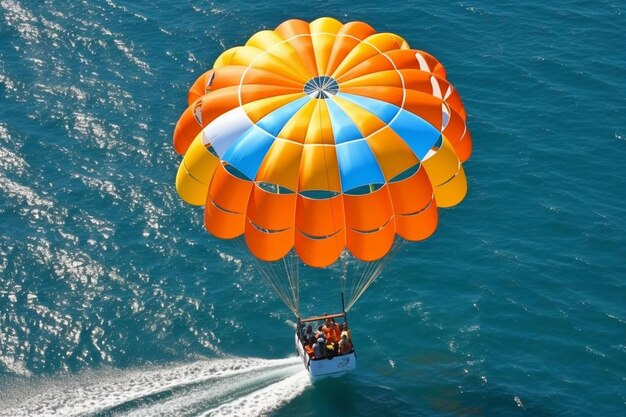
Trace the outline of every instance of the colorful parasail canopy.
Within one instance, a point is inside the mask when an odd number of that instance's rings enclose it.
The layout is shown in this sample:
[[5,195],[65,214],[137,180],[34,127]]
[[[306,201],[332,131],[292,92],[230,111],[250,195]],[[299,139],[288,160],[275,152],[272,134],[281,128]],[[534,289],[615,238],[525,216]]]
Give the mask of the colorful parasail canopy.
[[434,232],[438,219],[437,208],[454,206],[465,197],[467,185],[462,163],[470,157],[473,142],[465,124],[466,114],[458,93],[448,81],[444,67],[431,54],[410,48],[404,39],[393,33],[378,33],[364,22],[343,23],[327,17],[313,21],[287,20],[274,30],[259,31],[242,46],[229,49],[219,56],[212,69],[201,76],[189,90],[188,106],[175,127],[174,148],[184,156],[176,180],[177,193],[188,203],[205,206],[205,229],[218,238],[228,239],[243,236],[250,251],[264,262],[284,258],[293,248],[303,263],[322,268],[335,262],[346,248],[352,256],[364,261],[377,261],[389,252],[398,236],[409,241],[423,240]]

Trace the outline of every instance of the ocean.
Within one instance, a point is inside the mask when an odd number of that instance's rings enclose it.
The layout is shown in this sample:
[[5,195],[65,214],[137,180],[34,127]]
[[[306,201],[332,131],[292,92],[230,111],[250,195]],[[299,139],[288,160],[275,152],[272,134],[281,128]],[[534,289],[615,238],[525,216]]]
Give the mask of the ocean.
[[[433,2],[270,2],[257,4],[242,1],[0,0],[0,416],[235,416],[626,416],[626,51],[626,4],[617,1]],[[180,158],[172,148],[172,130],[185,107],[188,87],[224,50],[244,43],[252,34],[292,18],[311,20],[322,16],[365,21],[381,32],[393,32],[440,60],[464,101],[475,150],[465,166],[470,191],[460,206],[441,210],[439,228],[429,240],[405,245],[349,313],[358,359],[357,370],[343,377],[311,384],[293,348],[294,317],[266,285],[247,254],[231,242],[217,240],[204,231],[202,210],[183,203],[175,192],[174,181]],[[335,287],[312,286],[318,290],[302,299],[310,314],[338,293]]]

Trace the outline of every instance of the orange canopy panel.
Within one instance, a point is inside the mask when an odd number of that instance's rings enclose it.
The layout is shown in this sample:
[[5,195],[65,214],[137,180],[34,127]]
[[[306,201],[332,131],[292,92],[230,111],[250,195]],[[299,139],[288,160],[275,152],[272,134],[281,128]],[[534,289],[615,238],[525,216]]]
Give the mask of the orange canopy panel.
[[376,231],[362,232],[347,228],[346,235],[347,247],[351,254],[357,258],[364,261],[374,261],[379,259],[386,255],[393,245],[396,229],[395,220],[391,217],[386,224]]
[[455,111],[459,114],[463,121],[467,120],[466,119],[466,112],[460,96],[457,90],[446,80],[438,78],[439,85],[441,90],[444,95],[444,101]]
[[345,214],[346,224],[348,228],[360,231],[370,231],[384,226],[393,215],[393,208],[389,191],[389,187],[386,185],[371,193],[362,195],[344,195]]
[[315,199],[306,197],[302,195],[298,195],[296,209],[296,228],[305,234],[316,237],[325,237],[335,234],[344,228],[344,211],[343,196],[341,195],[325,199]]
[[203,127],[202,125],[201,114],[202,98],[199,98],[186,109],[180,117],[174,130],[173,141],[174,148],[178,154],[184,155],[193,140],[201,131]]
[[458,113],[451,109],[449,116],[449,121],[446,127],[443,131],[443,133],[450,141],[454,145],[460,142],[466,130],[466,124]]
[[466,161],[470,158],[472,151],[473,144],[472,143],[472,138],[469,130],[466,130],[461,140],[454,146],[456,151],[459,158],[462,163]]
[[209,83],[212,78],[214,74],[214,70],[209,70],[204,73],[199,77],[197,79],[189,90],[188,93],[188,106],[189,106],[209,91]]
[[248,202],[253,183],[235,176],[227,171],[224,166],[220,164],[217,167],[209,188],[209,195],[210,199],[215,205],[224,210],[229,212],[242,214],[246,212]]
[[325,267],[334,263],[339,257],[345,246],[345,234],[342,229],[333,235],[322,238],[313,238],[304,234],[300,231],[296,229],[295,238],[295,244],[296,252],[301,260],[306,264],[315,267]]
[[418,170],[411,176],[403,180],[389,183],[389,189],[394,211],[396,215],[408,215],[416,213],[424,209],[433,200],[434,192],[429,177],[422,165]]
[[391,60],[396,68],[401,69],[417,69],[432,73],[432,67],[433,63],[427,58],[420,54],[420,51],[413,49],[396,49],[385,54],[387,58]]
[[[403,88],[394,86],[380,85],[379,86],[373,85],[368,86],[362,86],[346,87],[342,89],[343,92],[358,95],[388,102],[396,106],[401,107],[405,97],[405,92]],[[383,80],[374,82],[385,82]]]
[[389,58],[388,54],[383,55],[379,54],[371,57],[346,70],[342,75],[334,75],[338,82],[345,82],[360,77],[378,73],[389,70],[395,70],[397,69],[393,61]]
[[352,50],[357,46],[360,41],[375,33],[375,30],[367,24],[362,22],[350,22],[344,25],[343,25],[337,34],[338,35],[333,45],[326,70],[325,74],[332,74],[345,58],[351,50]]
[[239,86],[239,84],[264,85],[270,85],[295,88],[299,90],[300,86],[298,82],[288,78],[261,68],[252,68],[245,66],[227,66],[211,70],[215,73],[211,86],[211,91],[233,86]]
[[397,234],[403,238],[410,241],[415,241],[424,240],[434,233],[438,223],[438,213],[436,200],[434,199],[421,211],[411,214],[400,214],[395,216]]
[[309,29],[309,24],[303,20],[293,19],[284,22],[276,28],[276,32],[284,37],[300,54],[303,64],[307,67],[307,71],[314,76],[319,75],[317,68],[312,41]]
[[258,258],[264,261],[275,261],[285,257],[294,245],[294,229],[290,228],[282,230],[266,231],[259,229],[249,218],[245,225],[245,241],[250,251]]
[[235,213],[226,211],[216,206],[214,202],[208,197],[205,207],[204,216],[204,224],[206,229],[213,235],[222,239],[231,239],[239,236],[244,233],[245,227],[245,214],[241,213]]
[[251,222],[262,228],[272,230],[281,230],[293,227],[295,223],[295,214],[297,193],[281,194],[265,191],[259,185],[255,184],[252,188],[247,208],[247,215]]
[[403,88],[407,83],[407,79],[404,73],[395,69],[390,69],[371,73],[367,73],[359,77],[343,80],[341,82],[343,89],[351,87],[366,87],[366,88],[378,86],[391,86],[399,88]]

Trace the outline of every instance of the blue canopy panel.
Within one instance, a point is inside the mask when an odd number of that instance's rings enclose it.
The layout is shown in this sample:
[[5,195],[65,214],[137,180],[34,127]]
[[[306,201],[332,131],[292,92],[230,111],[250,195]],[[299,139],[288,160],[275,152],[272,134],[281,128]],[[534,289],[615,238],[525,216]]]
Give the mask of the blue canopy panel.
[[383,101],[362,96],[346,93],[339,92],[337,96],[345,99],[363,108],[378,117],[382,121],[387,124],[392,120],[401,109],[393,104]]
[[437,141],[442,133],[425,120],[418,116],[406,110],[387,102],[366,97],[345,93],[338,93],[337,95],[358,105],[370,112],[389,125],[408,145],[419,160],[423,159],[427,153]]
[[419,160],[422,161],[428,152],[437,142],[441,135],[441,132],[435,128],[429,123],[415,114],[403,109],[389,126],[405,141]]
[[380,184],[385,183],[385,179],[374,155],[364,138],[360,140],[354,140],[342,143],[335,146],[337,156],[342,188],[342,193],[362,186],[372,184]]
[[349,116],[332,100],[326,100],[327,106],[330,115],[335,144],[339,144],[358,139],[363,139],[363,136],[360,131]]
[[258,122],[243,133],[226,151],[222,156],[222,160],[227,162],[233,166],[251,180],[254,180],[259,169],[266,155],[277,136],[294,114],[311,99],[308,97],[303,97],[278,108],[265,116]]
[[288,122],[294,115],[301,108],[312,99],[308,95],[284,105],[266,115],[262,119],[257,122],[257,125],[269,133],[276,137]]
[[227,162],[245,175],[250,180],[254,179],[262,162],[274,141],[276,136],[271,135],[264,130],[254,125],[239,138],[226,152],[221,159]]

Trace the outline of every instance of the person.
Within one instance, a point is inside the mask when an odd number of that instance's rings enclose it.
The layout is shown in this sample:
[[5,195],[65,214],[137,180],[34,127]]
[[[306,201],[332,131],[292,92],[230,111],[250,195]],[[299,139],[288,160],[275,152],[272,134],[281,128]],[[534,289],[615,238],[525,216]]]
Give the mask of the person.
[[316,340],[321,337],[325,337],[325,333],[323,331],[323,325],[321,326],[319,326],[317,331],[314,334],[314,336]]
[[351,341],[348,338],[346,333],[341,334],[341,339],[339,342],[339,351],[340,355],[347,354],[351,352],[353,348]]
[[313,347],[314,351],[314,355],[316,359],[322,358],[326,357],[326,350],[325,341],[323,338],[319,338]]
[[313,339],[309,339],[306,343],[305,346],[305,350],[309,357],[311,358],[315,358],[314,345],[314,341]]
[[305,346],[308,342],[310,338],[312,341],[314,337],[312,329],[312,327],[310,324],[305,327],[307,328],[303,328],[302,337],[301,335],[302,342]]
[[327,317],[324,325],[322,329],[325,334],[327,340],[333,343],[338,343],[340,339],[341,333],[339,326],[334,320],[329,317]]
[[341,336],[346,335],[348,340],[351,342],[351,331],[348,326],[348,324],[347,322],[343,322],[342,325],[342,329]]

